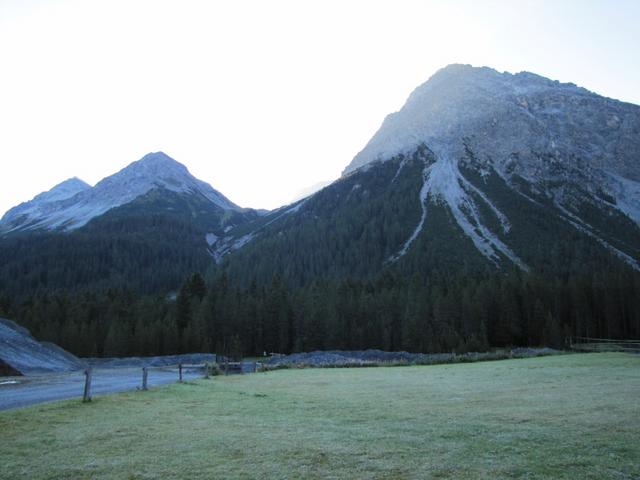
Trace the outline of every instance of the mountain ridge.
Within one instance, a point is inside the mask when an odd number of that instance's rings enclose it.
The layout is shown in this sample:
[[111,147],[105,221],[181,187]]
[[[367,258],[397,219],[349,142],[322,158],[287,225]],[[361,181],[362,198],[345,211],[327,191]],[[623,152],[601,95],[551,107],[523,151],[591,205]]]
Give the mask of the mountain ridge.
[[115,173],[101,180],[93,187],[74,177],[35,197],[31,200],[9,210],[0,220],[0,231],[10,232],[28,230],[53,230],[70,231],[84,226],[91,220],[114,208],[130,202],[156,188],[161,188],[180,193],[189,193],[201,195],[222,210],[241,211],[239,207],[207,183],[193,177],[185,166],[162,152],[152,152]]
[[[426,269],[518,269],[526,273],[555,262],[570,268],[588,260],[588,254],[603,258],[610,256],[637,271],[640,267],[640,183],[634,180],[640,152],[640,107],[601,97],[573,84],[554,81],[532,73],[511,74],[465,65],[452,65],[439,71],[414,91],[400,111],[390,115],[337,181],[301,200],[268,213],[241,209],[207,184],[192,177],[186,167],[161,152],[151,153],[88,190],[52,204],[74,206],[97,190],[107,192],[121,203],[108,204],[110,210],[90,210],[92,222],[52,223],[62,231],[93,224],[101,228],[89,228],[96,236],[110,225],[124,225],[136,232],[136,222],[144,225],[144,235],[150,235],[149,211],[173,222],[188,221],[195,239],[191,245],[208,253],[217,269],[245,270],[265,281],[278,271],[298,286],[328,275],[370,278],[392,268],[409,274]],[[580,250],[564,258],[555,254],[565,242]]]
[[[78,352],[152,354],[177,350],[203,350],[241,344],[239,351],[250,353],[373,348],[422,352],[483,351],[492,347],[552,345],[561,348],[566,335],[636,339],[640,328],[640,230],[637,219],[640,185],[635,178],[640,138],[640,110],[635,106],[605,99],[573,85],[561,84],[533,74],[502,75],[490,69],[452,66],[426,87],[420,87],[403,110],[393,115],[365,147],[364,152],[341,178],[304,199],[270,212],[225,209],[208,199],[197,183],[188,189],[170,180],[184,176],[185,168],[169,163],[166,180],[148,182],[152,189],[70,231],[40,231],[0,238],[0,307],[20,320]],[[139,175],[155,166],[136,163]],[[78,336],[78,331],[88,332],[92,342]]]
[[[488,67],[473,67],[469,65],[453,64],[441,69],[411,93],[400,111],[387,115],[377,132],[343,171],[347,173],[372,161],[390,158],[399,153],[405,153],[423,143],[434,143],[433,150],[446,145],[436,145],[451,143],[459,150],[462,130],[477,127],[476,122],[490,120],[492,124],[484,125],[481,134],[488,136],[503,128],[505,120],[518,122],[517,127],[526,127],[526,135],[537,126],[539,133],[557,126],[562,122],[572,125],[573,120],[566,114],[584,111],[598,115],[591,124],[587,119],[574,127],[581,127],[589,133],[603,124],[612,130],[624,128],[626,133],[633,133],[637,135],[639,106],[598,95],[572,83],[562,83],[528,72],[513,74],[507,72],[501,73]],[[545,135],[535,145],[545,147],[549,145],[556,150],[563,146],[558,138],[549,138]],[[589,139],[573,138],[581,143],[582,153],[587,153],[591,160],[599,151],[589,151]],[[640,180],[640,166],[630,161],[625,167],[635,180]],[[515,151],[514,147],[522,147],[521,135],[515,137],[519,142],[504,142],[507,154]],[[615,118],[616,108],[633,117],[633,125],[623,125],[625,118]],[[633,138],[633,152],[625,153],[625,160],[637,153],[639,140]],[[534,125],[526,120],[535,120]],[[593,111],[599,107],[604,111]]]
[[[547,229],[539,241],[550,247],[558,242],[549,226],[563,230],[567,241],[574,235],[588,239],[581,249],[603,249],[602,254],[611,256],[640,271],[640,183],[635,180],[640,173],[640,110],[638,106],[601,97],[571,83],[560,83],[532,73],[502,74],[490,68],[453,65],[439,71],[411,94],[401,110],[387,117],[376,134],[346,168],[341,179],[308,199],[273,213],[268,220],[258,222],[253,232],[245,224],[236,236],[233,231],[213,249],[230,254],[229,267],[247,254],[255,268],[272,261],[259,255],[264,248],[277,257],[279,240],[290,243],[279,255],[296,248],[288,237],[296,238],[312,228],[311,222],[326,223],[327,232],[319,231],[315,234],[328,236],[328,246],[316,245],[312,256],[318,256],[318,247],[339,253],[345,249],[347,238],[333,237],[332,221],[343,223],[340,217],[349,218],[356,233],[374,223],[383,235],[370,239],[395,250],[384,258],[364,257],[358,261],[376,263],[379,272],[410,257],[431,258],[415,251],[426,247],[421,238],[439,236],[433,228],[447,228],[450,236],[462,234],[476,251],[493,267],[504,267],[507,261],[525,272],[549,260],[543,252],[533,252],[519,230],[528,228],[519,216],[530,215],[530,223]],[[364,185],[372,181],[379,193],[396,189],[398,184],[418,180],[422,187],[412,187],[411,195],[420,211],[410,227],[408,217],[392,231],[384,231],[393,218],[358,219],[343,211],[355,197],[370,203],[362,194],[372,191]],[[357,254],[348,260],[334,253],[335,263],[346,262],[351,266],[344,271],[356,271]],[[341,266],[324,264],[322,272],[343,271]],[[404,169],[420,170],[412,179],[404,178]],[[340,182],[352,184],[352,191],[343,194]],[[343,195],[339,201],[330,200],[329,195]],[[541,223],[534,219],[541,216],[550,218]],[[519,212],[510,206],[523,203]],[[414,258],[412,270],[420,269]]]
[[469,148],[482,154],[480,159],[507,179],[516,175],[532,183],[552,182],[562,178],[572,177],[593,195],[601,191],[614,200],[617,208],[640,224],[640,125],[640,106],[603,97],[570,83],[561,83],[527,72],[515,74],[501,73],[486,67],[478,68],[465,65],[453,65],[440,70],[412,92],[405,104],[399,111],[387,116],[378,131],[345,169],[345,174],[374,161],[409,152],[423,142],[441,158],[461,159]]

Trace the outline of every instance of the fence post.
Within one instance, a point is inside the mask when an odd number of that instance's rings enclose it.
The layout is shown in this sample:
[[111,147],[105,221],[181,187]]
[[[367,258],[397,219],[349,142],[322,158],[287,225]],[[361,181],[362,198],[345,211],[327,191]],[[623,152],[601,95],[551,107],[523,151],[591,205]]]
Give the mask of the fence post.
[[204,367],[205,371],[204,376],[205,379],[209,379],[209,363],[207,362],[206,361]]
[[91,397],[91,387],[92,373],[92,369],[93,368],[89,367],[84,371],[85,377],[85,383],[83,397],[83,402],[90,402],[92,398]]
[[183,381],[182,363],[179,363],[178,368],[179,366],[179,382],[182,383]]
[[147,367],[143,367],[142,370],[142,390],[145,391],[149,388],[147,388],[147,383],[148,371]]
[[257,371],[257,363],[255,360],[253,363],[253,373],[256,373]]

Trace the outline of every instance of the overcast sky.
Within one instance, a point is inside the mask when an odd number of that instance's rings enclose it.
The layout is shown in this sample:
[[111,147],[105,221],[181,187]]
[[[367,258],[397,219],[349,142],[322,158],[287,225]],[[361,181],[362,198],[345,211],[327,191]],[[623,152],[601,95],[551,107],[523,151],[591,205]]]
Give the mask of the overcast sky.
[[152,151],[163,150],[242,207],[274,208],[288,202],[302,190],[320,181],[334,179],[377,130],[386,114],[398,110],[413,89],[449,63],[468,63],[514,73],[525,69],[561,81],[571,81],[600,94],[640,104],[640,1],[525,1],[426,1],[272,0],[266,1],[0,0],[0,213],[74,175],[92,184]]

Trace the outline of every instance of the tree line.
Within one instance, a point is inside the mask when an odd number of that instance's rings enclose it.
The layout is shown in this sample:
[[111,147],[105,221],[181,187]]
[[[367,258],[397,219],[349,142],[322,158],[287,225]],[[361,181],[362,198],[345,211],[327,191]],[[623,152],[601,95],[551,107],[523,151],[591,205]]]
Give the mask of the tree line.
[[17,320],[41,340],[51,341],[80,356],[158,355],[191,352],[212,352],[248,355],[334,349],[358,350],[372,348],[418,352],[484,351],[494,347],[546,345],[561,348],[567,335],[615,338],[636,338],[640,336],[640,275],[628,268],[611,267],[600,272],[549,276],[515,270],[505,273],[415,275],[407,277],[388,270],[372,280],[317,280],[301,288],[290,288],[278,273],[266,284],[250,283],[247,287],[232,283],[223,272],[206,282],[200,273],[192,274],[174,295],[144,295],[125,288],[62,294],[39,294],[16,301],[7,296],[0,296],[0,314]]

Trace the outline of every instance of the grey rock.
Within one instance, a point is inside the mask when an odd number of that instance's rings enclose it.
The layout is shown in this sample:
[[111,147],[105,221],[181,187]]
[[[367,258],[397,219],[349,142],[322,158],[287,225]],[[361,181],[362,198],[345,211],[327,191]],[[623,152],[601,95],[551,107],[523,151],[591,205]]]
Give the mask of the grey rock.
[[560,352],[546,347],[544,348],[518,348],[511,350],[503,350],[491,352],[471,352],[462,354],[448,353],[411,353],[403,351],[392,352],[373,349],[360,351],[317,351],[297,353],[272,357],[266,364],[267,368],[300,367],[360,367],[386,365],[421,364],[419,365],[492,360],[506,358],[523,358],[555,354]]
[[[477,153],[479,161],[497,170],[507,179],[516,175],[538,185],[560,180],[572,180],[592,194],[602,191],[615,200],[616,208],[640,223],[640,107],[598,95],[570,83],[561,83],[527,72],[515,74],[501,73],[487,67],[475,68],[468,65],[451,65],[440,70],[412,93],[400,111],[387,116],[378,131],[344,171],[345,175],[376,161],[385,161],[398,154],[409,154],[422,144],[427,145],[438,157],[457,161],[465,157],[467,148]],[[549,192],[563,202],[563,192]]]
[[14,370],[23,375],[48,372],[62,372],[78,370],[84,368],[86,364],[70,353],[51,343],[41,343],[31,336],[29,331],[10,320],[0,318],[0,361],[9,366]]
[[77,179],[71,179],[38,196],[31,200],[9,210],[0,221],[0,231],[5,233],[26,230],[61,230],[68,231],[81,227],[91,220],[118,206],[123,205],[159,187],[173,192],[193,193],[204,197],[223,210],[237,211],[241,209],[208,184],[192,176],[186,167],[162,152],[155,152],[146,155],[115,174],[105,178],[92,187]]

